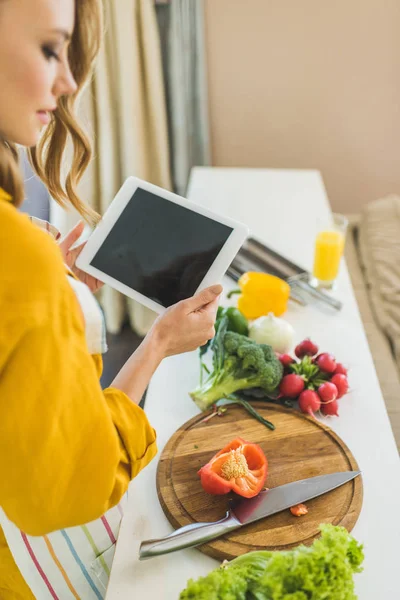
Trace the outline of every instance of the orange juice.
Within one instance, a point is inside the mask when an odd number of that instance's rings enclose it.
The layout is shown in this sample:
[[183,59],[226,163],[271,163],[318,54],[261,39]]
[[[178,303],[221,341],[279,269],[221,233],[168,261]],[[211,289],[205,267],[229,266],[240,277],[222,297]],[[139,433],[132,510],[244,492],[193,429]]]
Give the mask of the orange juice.
[[314,264],[313,273],[314,277],[321,281],[325,281],[329,282],[335,280],[338,274],[341,257],[343,253],[345,239],[342,232],[331,230],[327,230],[319,233],[316,239]]

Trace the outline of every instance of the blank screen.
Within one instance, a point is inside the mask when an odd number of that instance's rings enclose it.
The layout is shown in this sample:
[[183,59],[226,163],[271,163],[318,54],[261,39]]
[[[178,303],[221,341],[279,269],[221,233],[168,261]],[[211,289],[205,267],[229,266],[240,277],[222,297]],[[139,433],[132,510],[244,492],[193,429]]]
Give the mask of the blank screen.
[[232,228],[178,205],[143,189],[138,188],[135,192],[91,262],[91,265],[145,296],[166,307],[193,295],[220,251],[232,232]]

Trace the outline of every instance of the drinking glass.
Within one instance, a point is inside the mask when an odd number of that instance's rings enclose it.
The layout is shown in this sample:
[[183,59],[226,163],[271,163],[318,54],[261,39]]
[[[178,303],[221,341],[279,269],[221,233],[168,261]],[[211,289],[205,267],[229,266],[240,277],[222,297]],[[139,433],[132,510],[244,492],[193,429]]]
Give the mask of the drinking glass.
[[313,285],[319,288],[333,289],[336,279],[338,275],[345,244],[345,240],[348,223],[348,219],[343,215],[334,212],[327,221],[320,223],[315,243],[313,274]]

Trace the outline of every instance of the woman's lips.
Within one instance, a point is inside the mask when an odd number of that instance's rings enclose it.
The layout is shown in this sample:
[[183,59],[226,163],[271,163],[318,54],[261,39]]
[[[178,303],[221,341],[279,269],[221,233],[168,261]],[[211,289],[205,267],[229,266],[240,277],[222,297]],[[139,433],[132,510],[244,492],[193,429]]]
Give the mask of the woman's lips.
[[50,118],[50,113],[46,111],[39,111],[38,110],[37,115],[40,121],[43,125],[48,125],[50,121],[51,117]]

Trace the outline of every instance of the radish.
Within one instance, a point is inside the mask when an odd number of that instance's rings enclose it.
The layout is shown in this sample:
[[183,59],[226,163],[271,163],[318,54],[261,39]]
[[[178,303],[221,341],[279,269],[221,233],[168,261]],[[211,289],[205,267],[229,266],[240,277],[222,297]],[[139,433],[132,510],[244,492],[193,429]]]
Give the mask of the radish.
[[336,400],[338,396],[338,390],[335,384],[331,382],[326,382],[319,386],[318,390],[318,394],[321,399],[322,403],[328,403],[332,402]]
[[280,354],[278,357],[284,368],[288,368],[291,364],[295,362],[293,358],[290,355],[286,354]]
[[304,340],[296,346],[295,351],[296,356],[300,359],[304,357],[305,356],[315,356],[318,352],[318,345],[314,344],[309,338]]
[[315,391],[307,389],[302,392],[299,397],[299,408],[303,413],[307,413],[314,417],[314,413],[318,411],[321,407],[321,403],[320,399],[318,395]]
[[342,374],[346,376],[347,376],[348,372],[346,368],[343,364],[339,363],[337,363],[336,368],[334,372],[334,374]]
[[300,375],[294,374],[284,375],[279,388],[282,395],[286,397],[292,398],[296,398],[304,389],[305,384],[303,379]]
[[345,395],[348,392],[349,386],[347,377],[343,374],[339,373],[333,375],[331,379],[331,383],[333,383],[336,387],[338,391],[337,399],[338,397],[338,399]]
[[335,400],[334,401],[321,404],[321,412],[326,416],[339,416],[338,411],[338,402],[339,401]]
[[323,371],[327,373],[333,373],[335,370],[337,366],[336,362],[332,354],[327,353],[323,353],[317,358],[316,362],[317,366]]

